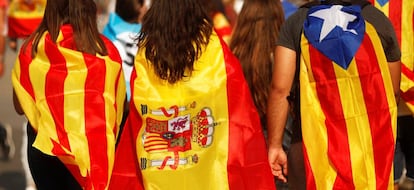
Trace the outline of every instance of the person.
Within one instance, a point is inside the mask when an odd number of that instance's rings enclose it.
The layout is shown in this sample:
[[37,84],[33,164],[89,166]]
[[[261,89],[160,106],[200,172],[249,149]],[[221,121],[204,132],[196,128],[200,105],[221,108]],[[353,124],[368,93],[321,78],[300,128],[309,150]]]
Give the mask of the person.
[[[286,20],[280,31],[275,54],[272,84],[268,102],[268,119],[269,163],[275,176],[282,181],[288,181],[289,189],[392,189],[392,165],[394,149],[397,108],[396,103],[399,99],[400,59],[401,54],[392,25],[385,15],[365,1],[343,0],[328,0],[323,2],[314,1],[303,6]],[[294,116],[292,142],[288,154],[282,149],[283,131],[289,110],[293,108]]]
[[228,44],[230,42],[232,30],[232,27],[228,18],[227,17],[224,4],[223,4],[222,0],[207,0],[204,5],[208,12],[213,22],[214,29],[215,29],[217,34]]
[[15,149],[12,133],[12,127],[8,124],[6,124],[0,123],[0,147],[2,155],[2,160],[7,161],[9,161],[14,157]]
[[28,120],[27,130],[28,142],[28,159],[30,170],[34,179],[37,189],[60,189],[64,190],[87,189],[107,189],[110,175],[112,171],[115,151],[115,144],[122,117],[124,102],[126,94],[121,65],[122,61],[116,48],[109,40],[99,33],[96,21],[96,6],[93,0],[54,0],[47,2],[42,22],[33,34],[29,36],[22,46],[12,72],[12,82],[14,93],[14,104],[17,113],[25,115]]
[[[235,56],[239,59],[254,102],[259,114],[260,119],[266,138],[266,122],[267,100],[271,82],[275,45],[280,27],[284,21],[284,12],[280,1],[268,0],[245,0],[241,10],[237,18],[238,21],[234,28],[229,46]],[[277,189],[282,189],[287,184],[281,184],[276,181]],[[287,145],[288,141],[283,144]]]
[[[134,62],[134,58],[137,52],[138,48],[135,39],[138,35],[140,31],[141,27],[142,18],[145,13],[147,9],[146,5],[144,0],[116,0],[115,8],[115,12],[110,13],[109,17],[108,22],[105,26],[102,33],[109,39],[112,41],[117,48],[119,52],[123,62],[122,66],[127,89],[126,88],[127,95],[127,99],[126,103],[128,104],[130,100],[131,95],[130,88],[130,83],[131,73],[133,68]],[[124,122],[129,112],[127,105],[125,108],[123,123]],[[121,126],[121,132],[122,130],[122,125]]]
[[233,53],[239,60],[243,70],[245,77],[250,89],[255,104],[259,113],[260,119],[264,129],[266,129],[266,121],[267,99],[272,76],[273,56],[276,41],[280,27],[284,21],[283,10],[280,1],[264,0],[255,1],[251,0],[246,0],[237,18],[238,21],[234,29],[229,46]]
[[[7,161],[12,159],[14,155],[15,150],[14,143],[12,135],[12,129],[10,125],[6,124],[0,123],[0,147],[2,155],[2,159]],[[0,76],[1,78],[4,74],[5,70],[5,65],[4,61],[5,57],[5,34],[7,23],[6,21],[7,17],[6,13],[7,13],[8,2],[5,0],[0,0],[0,54]]]
[[46,0],[11,0],[10,5],[8,12],[8,30],[9,46],[12,50],[16,51],[18,47],[18,39],[24,39],[34,32],[40,23],[42,19],[45,7]]
[[154,0],[143,18],[141,31],[138,40],[138,51],[131,79],[131,95],[130,112],[116,152],[114,169],[110,184],[110,189],[199,189],[276,189],[267,160],[266,146],[257,111],[252,99],[239,62],[215,31],[207,10],[200,0],[183,0],[178,3],[168,0]]
[[413,50],[414,38],[413,14],[414,6],[414,1],[400,0],[391,0],[386,2],[371,0],[369,0],[372,4],[382,11],[390,20],[396,32],[397,37],[401,50],[401,60],[402,66],[400,90],[401,92],[401,100],[398,106],[397,133],[394,164],[394,176],[395,190],[398,190],[400,184],[404,185],[402,180],[404,167],[406,170],[406,174],[407,182],[414,182],[414,130],[413,126],[414,120],[414,78],[410,77],[414,75],[414,54]]

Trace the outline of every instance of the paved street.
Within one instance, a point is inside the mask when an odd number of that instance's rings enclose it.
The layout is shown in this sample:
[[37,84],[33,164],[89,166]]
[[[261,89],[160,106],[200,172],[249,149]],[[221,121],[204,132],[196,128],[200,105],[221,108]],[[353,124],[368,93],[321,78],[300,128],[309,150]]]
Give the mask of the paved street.
[[5,58],[5,64],[6,70],[4,74],[0,79],[0,122],[10,124],[13,130],[13,139],[16,149],[15,154],[12,160],[8,161],[0,160],[0,190],[24,190],[26,186],[25,177],[22,162],[21,155],[21,149],[23,133],[23,123],[25,122],[25,118],[23,116],[19,116],[14,110],[12,100],[11,70],[17,55],[15,54],[17,53],[7,48]]

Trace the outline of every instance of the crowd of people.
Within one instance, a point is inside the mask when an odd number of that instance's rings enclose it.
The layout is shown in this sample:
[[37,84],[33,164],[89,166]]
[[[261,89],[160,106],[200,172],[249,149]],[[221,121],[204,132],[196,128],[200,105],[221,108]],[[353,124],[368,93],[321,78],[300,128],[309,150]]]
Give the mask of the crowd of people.
[[[317,189],[398,189],[403,179],[414,182],[414,46],[413,31],[414,0],[208,0],[184,0],[178,1],[165,0],[0,0],[0,31],[4,31],[0,38],[0,77],[4,71],[4,49],[10,48],[18,53],[16,62],[8,64],[12,69],[13,100],[15,111],[26,118],[27,160],[30,176],[38,190],[163,189],[290,189],[294,190]],[[0,123],[0,148],[4,160],[11,160],[14,152],[10,126]]]

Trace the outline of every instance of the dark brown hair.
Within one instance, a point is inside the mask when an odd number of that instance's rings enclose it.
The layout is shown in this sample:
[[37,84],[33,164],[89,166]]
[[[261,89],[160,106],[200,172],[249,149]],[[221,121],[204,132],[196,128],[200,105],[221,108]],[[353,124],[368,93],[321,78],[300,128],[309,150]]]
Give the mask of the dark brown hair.
[[37,52],[37,46],[44,32],[49,32],[52,40],[56,42],[61,26],[65,24],[69,24],[72,26],[74,34],[74,39],[77,50],[83,52],[95,55],[97,53],[104,55],[108,54],[107,50],[103,41],[100,37],[100,34],[97,25],[97,10],[95,2],[92,0],[47,0],[46,6],[43,19],[35,32],[30,36],[23,45],[23,50],[29,42],[33,40],[32,53],[33,58]]
[[267,99],[272,77],[273,54],[274,52],[279,29],[284,21],[284,14],[280,0],[245,0],[242,8],[237,19],[237,22],[235,26],[229,46],[232,51],[240,61],[254,101],[260,115],[262,118],[266,113]]
[[115,11],[121,18],[127,22],[133,23],[137,23],[140,15],[140,7],[144,5],[144,0],[116,0]]
[[160,78],[167,81],[172,84],[176,83],[185,77],[189,77],[194,68],[193,67],[194,63],[200,56],[204,47],[208,44],[210,36],[213,30],[212,24],[208,14],[203,7],[203,2],[199,0],[180,0],[180,2],[169,0],[153,0],[150,8],[143,18],[143,22],[138,44],[139,48],[145,48],[145,54],[146,58],[153,66],[155,74]]

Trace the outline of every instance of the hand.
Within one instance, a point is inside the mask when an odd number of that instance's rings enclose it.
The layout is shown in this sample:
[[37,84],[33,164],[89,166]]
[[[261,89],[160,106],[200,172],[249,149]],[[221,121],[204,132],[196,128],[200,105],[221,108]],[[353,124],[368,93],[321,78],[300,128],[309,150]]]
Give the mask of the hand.
[[272,174],[279,180],[286,183],[287,182],[287,178],[286,178],[288,173],[287,160],[287,156],[285,152],[282,147],[278,148],[280,147],[275,148],[273,147],[269,147],[268,157],[270,166],[272,171]]

